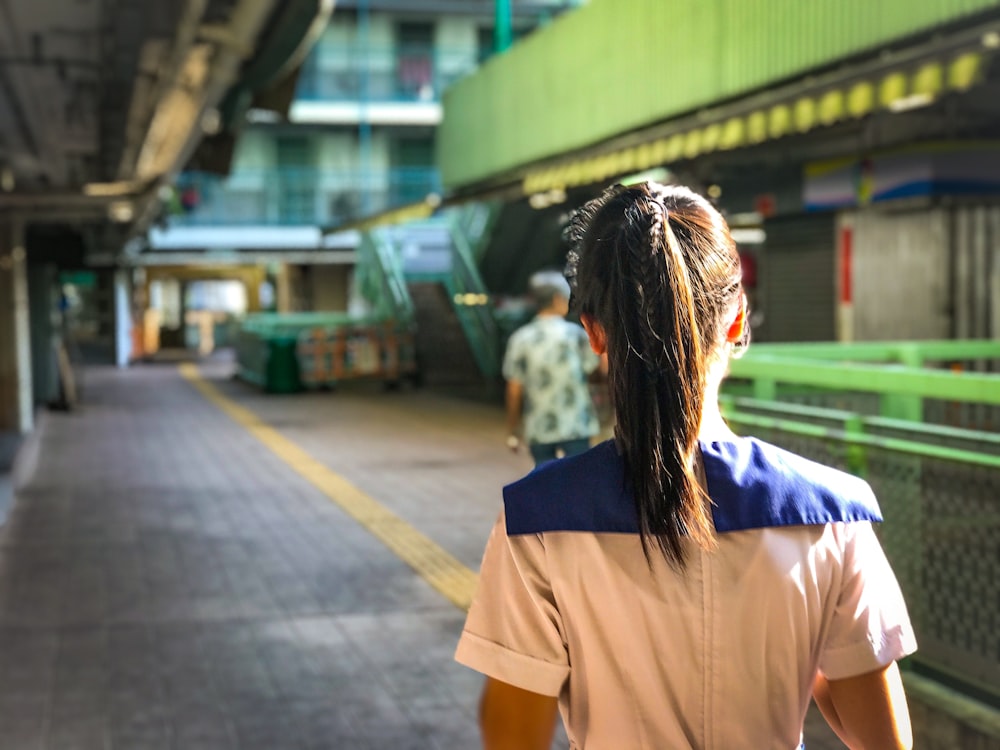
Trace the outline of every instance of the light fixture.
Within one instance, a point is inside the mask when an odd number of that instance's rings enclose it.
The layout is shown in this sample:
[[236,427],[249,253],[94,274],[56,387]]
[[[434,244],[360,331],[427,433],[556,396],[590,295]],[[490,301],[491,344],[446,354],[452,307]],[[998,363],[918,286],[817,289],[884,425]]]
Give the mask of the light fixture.
[[202,115],[200,123],[202,131],[205,135],[211,136],[219,133],[222,126],[222,118],[218,108],[209,108]]
[[663,167],[657,167],[646,170],[620,178],[617,182],[622,185],[628,186],[644,182],[652,182],[667,183],[670,179],[670,174],[669,170]]
[[529,197],[529,205],[534,209],[539,210],[565,202],[567,197],[565,189],[558,187],[545,192],[535,193]]
[[904,112],[924,107],[933,103],[934,98],[931,94],[925,93],[916,93],[893,100],[889,105],[890,112],[899,113]]
[[456,293],[453,298],[455,304],[461,306],[483,306],[489,304],[489,297],[487,294],[475,293]]
[[132,203],[126,200],[111,202],[108,206],[108,216],[110,220],[116,223],[128,223],[134,218],[134,209]]
[[740,245],[756,245],[763,244],[766,239],[766,235],[765,230],[761,228],[743,227],[731,228],[731,234],[733,241]]
[[115,181],[117,182],[88,183],[83,186],[83,193],[88,196],[95,197],[116,197],[129,195],[137,192],[137,183],[130,181]]
[[276,111],[262,108],[249,108],[246,113],[246,121],[252,124],[273,124],[280,123],[283,119],[280,113]]

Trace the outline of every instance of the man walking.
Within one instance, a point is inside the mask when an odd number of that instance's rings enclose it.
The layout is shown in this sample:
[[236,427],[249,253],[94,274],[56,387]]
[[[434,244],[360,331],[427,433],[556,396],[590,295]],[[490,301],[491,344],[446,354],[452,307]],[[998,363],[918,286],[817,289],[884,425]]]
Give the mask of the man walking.
[[569,308],[570,286],[558,271],[543,271],[531,276],[530,289],[538,308],[537,317],[511,335],[503,363],[503,374],[506,380],[506,406],[509,435],[507,445],[515,453],[526,442],[537,465],[555,458],[581,453],[590,447],[590,438],[598,432],[599,425],[587,383],[588,375],[606,364],[591,350],[586,333],[580,325],[564,320]]

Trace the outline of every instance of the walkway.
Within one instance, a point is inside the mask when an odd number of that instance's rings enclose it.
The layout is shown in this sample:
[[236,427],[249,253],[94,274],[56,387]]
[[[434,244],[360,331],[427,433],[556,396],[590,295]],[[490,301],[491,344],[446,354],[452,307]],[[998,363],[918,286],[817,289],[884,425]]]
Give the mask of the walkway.
[[[14,750],[346,750],[374,748],[456,750],[478,747],[475,714],[481,678],[450,660],[464,616],[441,592],[461,590],[462,579],[433,588],[397,555],[476,570],[487,533],[499,507],[499,487],[529,469],[530,461],[505,452],[500,409],[418,392],[387,393],[362,388],[327,394],[267,398],[231,380],[221,365],[203,368],[219,398],[211,403],[172,366],[149,366],[125,372],[90,370],[86,382],[87,406],[74,414],[48,414],[42,422],[37,472],[19,494],[0,541],[0,746]],[[383,523],[383,534],[395,553],[324,494],[323,476],[349,482],[406,522]],[[840,747],[811,719],[809,750]],[[246,408],[243,425],[218,407],[231,402]]]

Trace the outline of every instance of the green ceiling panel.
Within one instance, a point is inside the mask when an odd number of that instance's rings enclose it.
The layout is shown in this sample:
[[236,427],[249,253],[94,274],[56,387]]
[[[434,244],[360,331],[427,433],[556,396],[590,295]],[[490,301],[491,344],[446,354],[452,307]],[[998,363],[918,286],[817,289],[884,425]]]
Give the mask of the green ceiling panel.
[[1000,0],[592,0],[588,5],[566,14],[501,55],[491,58],[477,73],[456,83],[445,94],[445,114],[439,133],[439,153],[444,180],[448,189],[470,185],[544,158],[598,142],[609,137],[760,88],[807,71],[971,15],[1000,8]]

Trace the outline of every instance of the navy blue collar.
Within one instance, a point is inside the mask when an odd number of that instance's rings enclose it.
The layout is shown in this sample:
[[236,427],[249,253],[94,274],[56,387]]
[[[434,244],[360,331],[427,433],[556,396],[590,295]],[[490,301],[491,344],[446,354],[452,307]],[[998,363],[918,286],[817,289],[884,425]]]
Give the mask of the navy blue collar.
[[[722,533],[759,528],[861,521],[881,522],[879,506],[868,484],[860,478],[817,463],[752,437],[700,443],[716,532]],[[627,485],[624,463],[613,441],[606,441],[580,455],[542,465],[522,479],[504,488],[507,530],[510,535],[566,531],[638,534],[638,521],[632,496]]]

